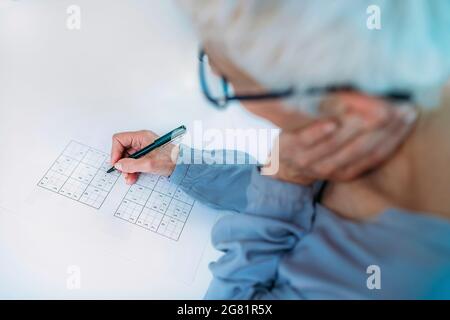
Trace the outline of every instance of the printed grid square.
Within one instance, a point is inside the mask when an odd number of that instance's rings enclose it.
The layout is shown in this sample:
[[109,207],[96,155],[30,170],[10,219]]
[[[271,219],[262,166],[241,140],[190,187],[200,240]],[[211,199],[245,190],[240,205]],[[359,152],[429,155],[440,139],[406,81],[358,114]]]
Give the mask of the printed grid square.
[[175,218],[183,222],[186,222],[188,216],[192,207],[192,206],[186,203],[173,199],[169,206],[168,211],[167,209],[166,215],[171,216],[169,217]]
[[59,193],[73,199],[78,200],[80,199],[86,189],[88,185],[75,179],[69,178],[63,186],[59,191]]
[[54,192],[58,192],[64,184],[68,178],[65,176],[59,173],[53,171],[49,171],[42,179],[39,183],[38,185],[44,188],[54,191]]
[[146,207],[144,207],[142,212],[139,217],[137,221],[137,224],[149,230],[156,232],[164,216],[164,215],[158,212],[153,210]]
[[80,163],[70,177],[81,182],[88,184],[93,180],[98,171],[98,169],[92,166],[90,166],[86,164]]
[[171,218],[167,216],[164,216],[158,229],[157,232],[158,233],[167,237],[174,240],[178,240],[181,234],[182,230],[184,226],[184,223],[176,219]]
[[107,175],[105,171],[109,169],[109,165],[106,160],[108,156],[107,154],[93,149],[77,142],[71,141],[46,174],[38,183],[38,186],[45,188],[86,204],[99,210],[120,175],[117,171]]
[[136,222],[141,212],[142,212],[143,206],[140,205],[131,201],[124,199],[126,200],[123,200],[116,212],[115,215],[116,216],[128,221],[134,223]]
[[158,192],[154,191],[153,191],[145,205],[148,208],[152,209],[161,213],[165,213],[171,201],[171,198]]
[[178,200],[188,204],[192,206],[194,204],[194,200],[190,197],[179,187],[178,187],[174,195],[174,198]]
[[102,165],[99,170],[99,172],[106,174],[109,176],[118,177],[120,176],[120,173],[116,170],[110,173],[107,173],[107,172],[111,167],[112,165],[108,162],[110,161],[105,161]]
[[151,174],[140,174],[140,175],[137,182],[136,183],[147,188],[152,189],[153,189],[158,181],[159,177],[159,176]]
[[74,159],[78,161],[80,161],[83,159],[90,148],[77,142],[73,141],[72,140],[63,152],[63,154]]
[[[173,240],[178,241],[186,221],[195,202],[195,201],[186,194],[166,177],[149,174],[141,174],[136,184],[130,187],[130,188],[116,211],[115,216],[123,219],[164,236]],[[149,192],[152,192],[145,202],[144,200]]]
[[166,195],[171,196],[171,197],[174,195],[177,188],[177,185],[171,183],[167,177],[160,177],[154,189],[154,190]]
[[50,170],[56,172],[57,172],[68,177],[69,176],[70,176],[77,166],[79,162],[76,160],[67,156],[63,155],[61,155],[55,162],[53,165]]
[[80,202],[84,203],[98,209],[98,207],[99,209],[106,198],[108,194],[108,192],[92,186],[88,186],[86,190],[84,192],[80,200]]
[[82,160],[82,162],[96,168],[97,169],[101,168],[108,156],[104,153],[96,150],[90,149]]
[[143,206],[146,204],[147,200],[152,192],[152,190],[136,184],[135,184],[131,186],[126,195],[125,198],[139,204]]
[[99,171],[94,178],[91,183],[91,185],[97,188],[99,188],[108,192],[111,191],[118,178],[118,176],[106,173]]

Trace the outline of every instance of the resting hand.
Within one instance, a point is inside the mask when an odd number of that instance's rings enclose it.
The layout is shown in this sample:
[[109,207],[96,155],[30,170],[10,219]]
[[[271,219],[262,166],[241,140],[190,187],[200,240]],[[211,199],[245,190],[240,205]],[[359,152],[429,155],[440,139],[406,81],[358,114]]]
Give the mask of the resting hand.
[[137,131],[135,132],[128,132],[118,133],[114,135],[112,140],[111,163],[116,169],[122,173],[127,184],[133,184],[137,181],[139,173],[149,173],[168,176],[172,173],[176,165],[178,154],[178,147],[173,144],[168,144],[153,151],[141,158],[137,159],[126,158],[135,152],[140,150],[152,143],[158,137],[153,131]]
[[393,106],[382,100],[353,93],[345,93],[337,96],[322,106],[324,111],[332,115],[325,120],[319,120],[300,130],[281,133],[278,141],[279,155],[279,169],[274,178],[307,185],[317,180],[348,181],[355,178],[382,163],[399,147],[413,127],[418,113],[412,106]]

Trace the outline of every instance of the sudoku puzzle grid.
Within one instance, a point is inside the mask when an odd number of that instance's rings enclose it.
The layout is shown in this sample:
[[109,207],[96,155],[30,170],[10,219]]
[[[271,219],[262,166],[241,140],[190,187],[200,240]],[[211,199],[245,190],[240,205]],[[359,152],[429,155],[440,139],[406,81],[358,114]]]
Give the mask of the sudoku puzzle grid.
[[123,199],[116,211],[115,216],[171,239],[177,241],[180,236],[194,204],[194,200],[187,195],[176,185],[170,182],[169,178],[150,174],[141,174],[136,184],[132,185]]
[[52,191],[95,208],[99,209],[114,186],[120,174],[116,172],[109,174],[105,172],[109,169],[108,154],[94,149],[72,140],[38,184],[38,186]]

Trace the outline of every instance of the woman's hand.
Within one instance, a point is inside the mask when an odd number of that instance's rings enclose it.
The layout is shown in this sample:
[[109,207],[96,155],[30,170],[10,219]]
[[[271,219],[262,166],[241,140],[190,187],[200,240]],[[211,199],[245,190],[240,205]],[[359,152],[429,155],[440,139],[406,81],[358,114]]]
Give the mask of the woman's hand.
[[[326,102],[322,107],[324,112],[328,112],[332,116],[325,119],[318,120],[307,127],[296,131],[282,132],[276,146],[279,150],[279,168],[274,177],[283,180],[307,185],[317,180],[348,181],[379,165],[389,157],[405,139],[412,128],[417,117],[417,112],[411,105],[393,106],[383,100],[352,93],[343,93]],[[277,160],[271,158],[271,162]]]
[[119,171],[123,174],[127,184],[133,184],[137,181],[139,172],[149,173],[167,176],[171,175],[175,168],[179,150],[177,146],[173,144],[168,144],[151,152],[140,159],[131,159],[127,157],[137,151],[142,149],[153,142],[158,137],[153,131],[142,131],[118,133],[113,136],[112,142],[111,164]]

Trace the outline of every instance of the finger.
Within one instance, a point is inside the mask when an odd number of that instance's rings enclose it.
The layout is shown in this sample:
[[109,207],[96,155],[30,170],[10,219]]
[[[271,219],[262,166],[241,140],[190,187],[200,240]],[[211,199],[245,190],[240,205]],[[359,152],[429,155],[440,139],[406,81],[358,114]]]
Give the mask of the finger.
[[[304,175],[295,168],[293,168],[286,166],[280,166],[279,170],[278,171],[274,176],[276,179],[293,183],[295,183],[303,185],[309,185],[315,181],[315,179]],[[262,168],[262,173],[264,169],[265,168]]]
[[129,185],[131,185],[137,182],[139,175],[138,173],[129,173],[127,174],[126,183]]
[[129,179],[131,184],[133,184],[137,182],[139,178],[140,174],[138,173],[130,173]]
[[125,158],[120,160],[114,165],[116,169],[122,172],[129,173],[151,172],[152,167],[151,164],[151,160],[147,157],[142,157],[144,158],[137,159]]
[[347,181],[352,180],[374,168],[378,167],[384,160],[390,154],[391,150],[387,148],[380,148],[380,150],[373,150],[373,154],[369,157],[365,157],[359,163],[352,164],[341,170],[338,170],[331,178],[331,180],[338,181]]
[[356,138],[351,142],[346,145],[334,154],[322,160],[315,164],[314,169],[321,175],[325,175],[329,178],[331,178],[345,167],[349,166],[365,158],[370,159],[374,162],[376,162],[375,155],[373,152],[380,143],[385,143],[385,140],[395,140],[397,136],[395,132],[398,128],[402,127],[402,122],[399,117],[395,117],[389,125],[377,130],[371,130]]
[[417,118],[417,110],[411,106],[406,106],[404,107],[396,107],[395,112],[396,121],[393,121],[392,125],[385,130],[381,130],[374,150],[370,150],[370,153],[362,156],[361,160],[357,159],[356,161],[351,162],[343,169],[338,171],[336,175],[333,179],[342,180],[348,180],[352,179],[366,171],[377,166],[385,160],[392,154],[411,131]]
[[392,116],[395,108],[384,100],[379,98],[373,97],[369,97],[360,93],[356,92],[343,92],[337,94],[338,99],[342,100],[347,106],[347,111],[350,112],[355,113],[362,117],[365,121],[367,128],[375,128],[383,126],[390,122]]
[[128,149],[124,152],[123,157],[128,157],[133,154],[140,150],[141,149],[133,148],[133,147]]
[[337,130],[337,124],[333,121],[327,121],[325,122],[318,122],[311,125],[307,128],[299,131],[291,135],[291,143],[296,143],[290,146],[297,145],[307,148],[317,144],[321,140],[327,137]]
[[132,132],[121,132],[123,133],[118,133],[113,135],[112,141],[111,158],[111,164],[115,165],[114,164],[123,157],[124,152],[132,146],[133,136],[132,138],[133,134]]
[[383,142],[378,145],[375,150],[372,150],[370,155],[366,156],[362,160],[355,163],[350,164],[342,170],[337,172],[336,176],[332,178],[333,180],[346,181],[351,180],[355,178],[361,174],[369,170],[378,166],[386,160],[389,156],[389,155],[394,153],[411,129],[409,126],[400,126],[395,133],[394,131],[391,139],[382,139]]
[[[295,177],[289,180],[293,182],[297,181],[305,185],[313,182],[315,178],[313,173],[305,167],[299,167],[296,162],[297,158],[301,161],[306,160],[305,154],[308,154],[308,149],[318,144],[323,140],[327,138],[336,131],[338,127],[336,122],[332,121],[327,121],[325,122],[318,122],[305,129],[301,130],[299,133],[291,135],[290,139],[286,140],[284,144],[283,150],[292,150],[295,152],[287,157],[285,153],[282,162],[286,164],[286,170]],[[305,161],[304,164],[309,164],[309,161]],[[308,180],[308,183],[304,182]]]
[[113,140],[111,156],[111,160],[112,164],[116,163],[120,159],[123,157],[124,151],[128,151],[129,153],[133,153],[139,150],[153,142],[158,136],[151,131],[145,130],[133,132],[125,132],[116,134],[113,136]]
[[327,177],[337,172],[342,168],[357,160],[359,160],[366,155],[371,156],[367,154],[369,154],[371,150],[373,150],[376,145],[378,141],[378,133],[376,137],[374,133],[367,133],[357,138],[337,152],[337,153],[317,162],[313,167],[313,171],[318,173],[320,176]]
[[[310,147],[329,137],[337,128],[337,124],[333,121],[328,121],[324,122],[317,122],[304,129],[290,132],[284,130],[275,142],[280,144],[282,150],[284,150],[283,154],[279,155],[281,162],[290,166],[296,166],[296,159],[303,156],[309,146]],[[270,154],[269,159],[273,156]]]
[[360,134],[363,129],[362,122],[357,117],[353,117],[346,120],[346,123],[337,130],[334,135],[330,135],[328,139],[324,139],[309,149],[304,151],[302,155],[298,156],[296,159],[296,164],[301,168],[307,169],[311,169],[313,165],[321,159],[325,158],[333,154],[338,150],[351,141]]
[[122,173],[122,175],[126,183],[129,184],[128,182],[128,178],[129,174],[127,173]]

